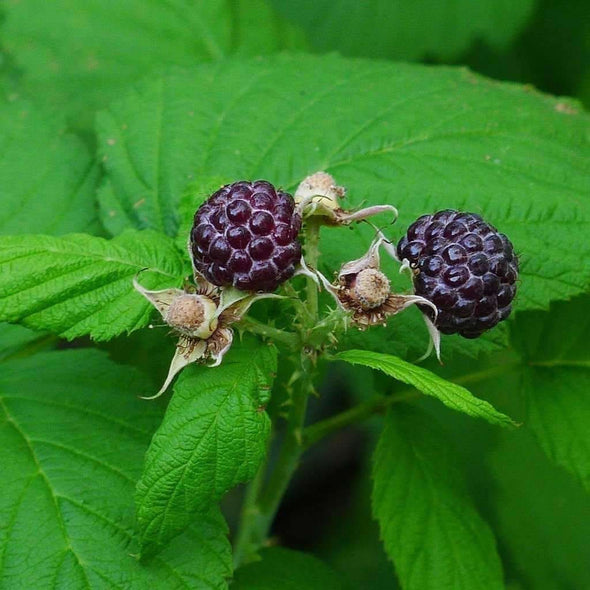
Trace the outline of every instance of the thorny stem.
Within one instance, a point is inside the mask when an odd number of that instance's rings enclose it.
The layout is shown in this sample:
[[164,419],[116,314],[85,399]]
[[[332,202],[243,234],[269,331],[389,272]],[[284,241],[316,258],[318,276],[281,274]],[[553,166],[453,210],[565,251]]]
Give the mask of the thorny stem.
[[297,335],[293,333],[285,331],[263,323],[253,318],[246,316],[241,319],[238,326],[247,330],[265,337],[267,337],[282,343],[295,350],[299,345],[299,339]]
[[[298,466],[304,450],[302,434],[305,420],[308,399],[313,390],[313,381],[318,349],[306,342],[306,337],[318,322],[318,298],[317,287],[312,278],[307,277],[306,294],[306,314],[302,319],[299,368],[292,383],[293,387],[290,397],[290,404],[285,431],[275,466],[265,485],[263,484],[266,473],[266,467],[262,467],[246,492],[239,531],[237,535],[234,551],[234,564],[237,568],[242,563],[249,561],[259,548],[265,544],[276,513],[292,477]],[[309,220],[306,230],[306,258],[308,264],[315,268],[318,258],[319,224],[314,220]]]
[[[256,538],[252,531],[257,529],[260,516],[260,511],[256,502],[264,481],[267,468],[267,461],[264,461],[260,466],[256,475],[247,487],[244,497],[240,517],[240,526],[234,543],[233,560],[235,569],[250,555],[255,553],[264,540]],[[269,449],[267,448],[267,458]]]

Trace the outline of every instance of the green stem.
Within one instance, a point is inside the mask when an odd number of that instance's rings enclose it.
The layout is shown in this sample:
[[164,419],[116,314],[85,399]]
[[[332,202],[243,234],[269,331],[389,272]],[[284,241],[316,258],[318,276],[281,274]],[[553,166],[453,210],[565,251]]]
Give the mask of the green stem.
[[294,349],[298,347],[299,343],[299,339],[297,335],[265,324],[253,318],[246,316],[239,321],[239,326],[249,331],[283,343]]
[[[320,222],[312,217],[306,220],[305,245],[305,254],[306,264],[312,269],[317,268],[319,252]],[[307,283],[306,292],[307,300],[306,302],[310,317],[314,320],[309,327],[312,329],[317,322],[319,306],[318,301],[318,291],[317,286],[313,279],[307,276]]]
[[313,387],[312,376],[311,358],[302,353],[302,373],[291,397],[291,406],[287,420],[287,427],[276,464],[267,485],[259,496],[258,506],[262,517],[262,531],[266,536],[278,509],[279,505],[293,475],[297,468],[304,449],[302,442],[302,435],[307,406],[307,401]]
[[306,428],[303,433],[303,444],[305,449],[309,448],[325,437],[343,428],[360,422],[368,418],[377,413],[383,412],[386,408],[393,404],[416,398],[420,394],[415,390],[406,390],[397,395],[385,396],[379,396],[357,405],[350,409],[318,422]]
[[255,478],[248,484],[242,505],[238,533],[234,542],[233,556],[234,568],[237,568],[241,564],[245,562],[250,555],[254,554],[258,548],[258,544],[253,544],[252,533],[260,516],[260,512],[256,503],[256,501],[261,489],[265,478],[267,466],[267,462],[265,460],[259,468]]
[[[303,431],[308,399],[313,390],[313,381],[317,356],[317,349],[312,343],[305,340],[318,323],[318,297],[317,286],[311,277],[307,277],[305,311],[300,318],[301,324],[301,341],[295,335],[272,328],[273,336],[269,332],[270,327],[247,317],[248,328],[286,342],[286,337],[297,340],[296,346],[301,350],[298,374],[290,395],[290,404],[285,431],[275,466],[264,486],[266,467],[262,467],[247,491],[244,501],[240,526],[236,539],[234,558],[235,568],[251,559],[258,549],[265,544],[276,514],[293,475],[297,469],[305,448],[303,444]],[[305,254],[307,263],[313,267],[317,266],[319,234],[320,224],[312,219],[307,221]]]
[[302,352],[302,372],[296,387],[291,396],[291,405],[287,420],[287,426],[276,463],[266,485],[262,487],[267,466],[261,467],[255,479],[248,488],[244,501],[240,526],[236,539],[234,551],[234,567],[249,562],[259,548],[265,545],[274,518],[292,477],[297,468],[304,449],[302,442],[302,435],[308,399],[312,386],[311,359]]
[[[377,413],[381,413],[391,405],[417,398],[421,395],[415,388],[409,388],[394,395],[384,396],[377,396],[336,415],[316,423],[304,429],[303,436],[303,443],[305,450],[325,437],[343,428],[360,422]],[[502,374],[518,365],[518,361],[508,362],[488,369],[466,374],[456,378],[453,382],[460,385],[487,380]]]

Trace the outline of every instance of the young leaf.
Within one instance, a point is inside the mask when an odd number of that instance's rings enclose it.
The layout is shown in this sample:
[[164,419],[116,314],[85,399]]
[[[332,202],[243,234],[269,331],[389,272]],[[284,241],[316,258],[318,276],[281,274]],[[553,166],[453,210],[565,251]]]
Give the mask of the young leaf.
[[138,232],[130,231],[111,241],[82,234],[76,234],[62,237],[38,236],[14,236],[0,237],[0,321],[19,322],[28,327],[51,331],[70,339],[87,334],[98,340],[104,340],[125,332],[130,332],[143,326],[148,322],[151,312],[150,304],[134,290],[131,279],[143,269],[150,269],[142,277],[142,283],[153,289],[177,286],[184,273],[183,260],[171,240],[155,232]]
[[570,302],[553,305],[549,313],[539,313],[523,314],[515,324],[512,337],[524,361],[520,368],[522,390],[526,400],[525,426],[531,429],[543,449],[551,459],[575,475],[590,492],[590,400],[588,396],[590,389],[590,347],[588,337],[590,319],[587,312],[590,297],[586,296]]
[[475,39],[483,39],[494,47],[505,48],[525,25],[534,8],[534,0],[481,0],[476,3],[465,0],[449,3],[436,0],[424,0],[420,2],[392,2],[382,3],[377,0],[366,0],[362,2],[346,0],[335,3],[327,0],[301,0],[296,3],[285,0],[272,0],[273,5],[287,18],[301,26],[307,32],[311,45],[320,52],[339,50],[343,55],[411,60],[421,60],[427,55],[447,61],[451,60],[467,49]]
[[382,536],[387,552],[394,562],[403,590],[438,590],[445,588],[456,590],[488,590],[504,588],[501,566],[491,531],[476,511],[467,495],[453,459],[448,440],[427,415],[406,406],[400,406],[388,411],[384,427],[375,454],[373,470],[374,483],[373,496],[373,511],[380,524]]
[[293,590],[344,590],[349,587],[342,578],[321,561],[309,554],[278,547],[273,547],[260,552],[261,561],[248,564],[238,569],[235,573],[231,588],[235,590]]
[[504,426],[514,426],[514,422],[507,416],[499,412],[489,403],[473,396],[469,391],[461,386],[446,380],[423,368],[404,361],[397,357],[369,351],[355,350],[348,350],[336,354],[334,358],[353,364],[358,364],[380,370],[392,377],[414,387],[423,393],[437,398],[448,407],[471,416],[482,418],[493,424]]
[[237,484],[245,482],[252,478],[265,455],[267,440],[270,430],[270,421],[264,410],[276,368],[276,350],[248,338],[240,345],[236,344],[218,368],[199,367],[182,373],[174,389],[174,393],[161,426],[155,434],[147,454],[143,473],[137,487],[136,503],[143,555],[151,555],[185,529],[188,524]]
[[206,513],[176,542],[147,565],[141,565],[136,557],[139,550],[134,537],[133,490],[151,433],[162,416],[158,406],[140,400],[136,397],[149,389],[149,383],[130,367],[122,368],[109,361],[104,354],[89,349],[38,354],[29,358],[2,363],[0,374],[0,468],[2,475],[0,502],[0,587],[16,589],[45,588],[123,588],[133,590],[152,588],[174,588],[222,589],[227,587],[225,580],[231,573],[231,553],[227,537],[227,527],[217,509]]
[[[131,226],[154,227],[176,236],[178,199],[187,183],[205,176],[253,179],[263,177],[291,191],[312,171],[327,170],[349,189],[345,207],[387,202],[400,210],[396,231],[384,230],[395,241],[419,215],[450,207],[478,212],[510,237],[521,258],[521,278],[515,309],[546,309],[550,301],[567,299],[590,288],[590,202],[586,199],[590,157],[588,134],[590,118],[574,104],[534,92],[530,88],[488,80],[464,70],[344,59],[336,57],[282,56],[258,60],[229,60],[145,82],[99,116],[100,149],[109,175],[109,208],[115,201]],[[345,261],[363,255],[374,231],[368,226],[350,231],[328,228],[323,232],[321,266],[329,277]],[[407,277],[403,288],[412,287]]]
[[3,42],[17,64],[25,73],[21,89],[77,114],[86,114],[117,96],[122,88],[159,66],[170,64],[191,65],[199,61],[212,61],[234,53],[258,55],[301,44],[289,27],[280,21],[264,0],[210,0],[203,2],[188,0],[172,0],[165,2],[157,0],[86,0],[82,3],[72,0],[53,0],[50,4],[42,0],[23,0],[5,5],[6,21],[3,25]]
[[0,105],[0,127],[2,131],[0,146],[0,235],[43,232],[49,234],[60,234],[77,231],[93,232],[98,225],[94,197],[99,175],[99,168],[83,142],[74,135],[66,133],[63,117],[48,110],[44,111],[26,102],[17,101]]

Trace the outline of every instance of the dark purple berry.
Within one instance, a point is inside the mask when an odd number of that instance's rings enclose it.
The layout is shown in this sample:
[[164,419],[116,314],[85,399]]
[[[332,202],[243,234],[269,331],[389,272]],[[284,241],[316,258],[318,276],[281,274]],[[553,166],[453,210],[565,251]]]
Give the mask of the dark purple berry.
[[[400,260],[407,259],[414,270],[414,287],[416,294],[432,302],[439,311],[436,322],[438,329],[445,334],[457,333],[467,338],[475,338],[509,316],[516,291],[515,283],[518,277],[518,262],[509,239],[486,222],[477,214],[446,210],[431,215],[420,216],[409,228],[398,244],[397,251]],[[432,310],[426,306],[421,306],[422,311],[433,318]]]
[[301,246],[297,238],[301,225],[301,218],[295,211],[295,205],[292,196],[276,189],[266,181],[239,181],[221,188],[202,204],[195,214],[193,227],[190,236],[190,248],[195,269],[213,284],[220,286],[233,286],[241,290],[270,292],[292,276],[301,257]]

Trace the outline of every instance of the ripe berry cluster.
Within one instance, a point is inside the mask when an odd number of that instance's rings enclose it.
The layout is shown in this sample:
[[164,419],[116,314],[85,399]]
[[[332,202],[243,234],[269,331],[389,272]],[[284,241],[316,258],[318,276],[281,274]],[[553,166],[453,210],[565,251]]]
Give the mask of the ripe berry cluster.
[[[435,323],[439,330],[446,334],[458,333],[467,338],[475,338],[507,317],[511,311],[511,303],[515,295],[518,272],[518,262],[511,243],[506,236],[484,221],[479,215],[451,210],[445,210],[432,215],[421,216],[408,229],[406,235],[398,242],[397,251],[400,260],[407,259],[414,270],[414,283],[415,293],[434,303],[438,310],[438,315]],[[433,319],[433,311],[423,306],[423,311]]]
[[301,245],[297,238],[301,225],[301,217],[295,211],[295,202],[290,194],[277,190],[268,182],[260,180],[255,182],[241,181],[227,185],[218,190],[197,210],[190,236],[190,246],[195,268],[210,282],[219,286],[232,286],[244,291],[272,291],[292,276],[301,257]]
[[[400,260],[407,260],[414,273],[414,295],[422,297],[421,310],[432,319],[439,330],[446,334],[457,333],[467,338],[475,338],[509,316],[516,290],[518,262],[509,239],[477,215],[448,209],[418,218],[397,245],[397,253]],[[301,246],[298,237],[302,221],[292,196],[277,189],[266,180],[234,182],[219,189],[196,211],[190,237],[190,249],[195,270],[213,284],[221,287],[232,286],[242,291],[257,292],[271,292],[292,276],[301,259]],[[390,296],[389,289],[377,304],[378,308]],[[437,310],[436,318],[433,307],[425,305],[430,302]]]

